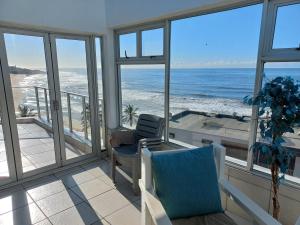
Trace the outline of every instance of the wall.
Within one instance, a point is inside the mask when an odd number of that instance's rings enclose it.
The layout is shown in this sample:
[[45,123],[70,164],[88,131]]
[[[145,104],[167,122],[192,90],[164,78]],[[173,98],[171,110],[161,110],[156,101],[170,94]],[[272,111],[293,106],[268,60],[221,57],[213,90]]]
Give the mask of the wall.
[[[251,199],[259,205],[265,210],[271,214],[272,214],[271,184],[271,180],[264,176],[259,176],[256,174],[244,170],[239,168],[235,168],[230,166],[225,166],[225,172],[226,176],[231,183],[239,189]],[[287,184],[281,184],[279,190],[280,212],[279,221],[284,225],[294,225],[300,215],[300,191],[299,186],[295,186]],[[238,206],[238,205],[228,198],[226,200],[226,208],[231,212],[249,221],[253,220]]]
[[149,1],[143,0],[106,0],[107,22],[107,27],[117,27],[145,22],[153,20],[168,18],[168,17],[173,16],[181,15],[186,13],[190,13],[201,10],[206,10],[208,9],[222,7],[231,5],[235,5],[238,3],[246,3],[257,2],[257,0],[183,0],[163,0],[165,1],[157,0],[153,0]]
[[86,1],[82,0],[0,0],[0,24],[4,25],[13,26],[33,28],[46,30],[48,29],[58,31],[67,31],[75,33],[104,33],[106,25],[105,10],[105,0],[90,0]]

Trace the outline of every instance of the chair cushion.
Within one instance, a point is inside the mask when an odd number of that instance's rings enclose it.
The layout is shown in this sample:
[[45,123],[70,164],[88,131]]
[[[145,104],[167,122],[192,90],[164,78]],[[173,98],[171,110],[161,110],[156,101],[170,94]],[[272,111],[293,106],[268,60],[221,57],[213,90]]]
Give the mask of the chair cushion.
[[132,144],[134,145],[121,145],[118,147],[114,147],[115,151],[117,151],[117,154],[128,155],[128,156],[133,155],[137,153],[138,145],[136,144]]
[[169,151],[155,152],[152,153],[152,167],[155,191],[166,211],[170,219],[189,217],[222,212],[220,193],[218,183],[213,151],[213,147],[211,146],[201,148]]
[[172,220],[172,224],[175,225],[236,225],[236,223],[228,216],[224,213],[219,213],[215,214],[210,214],[202,216],[199,216],[187,218]]

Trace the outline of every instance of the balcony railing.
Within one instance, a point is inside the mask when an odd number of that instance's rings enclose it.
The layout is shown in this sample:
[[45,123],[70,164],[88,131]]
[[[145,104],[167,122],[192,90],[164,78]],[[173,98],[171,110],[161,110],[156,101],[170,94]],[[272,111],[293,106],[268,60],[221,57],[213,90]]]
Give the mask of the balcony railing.
[[[75,99],[77,104],[81,102],[82,107],[82,111],[79,113],[77,109],[77,117],[82,117],[80,118],[81,124],[83,131],[84,139],[89,140],[89,134],[88,129],[91,124],[89,120],[90,120],[90,108],[89,97],[85,95],[66,91],[61,91],[61,101],[66,101],[65,105],[62,104],[63,108],[63,117],[67,117],[65,122],[68,123],[66,127],[70,133],[74,133],[76,130],[73,123],[72,114],[75,110],[73,104],[71,104],[71,99]],[[17,104],[25,104],[29,106],[34,107],[34,103],[36,106],[36,113],[39,119],[51,125],[51,115],[49,95],[49,89],[44,87],[36,86],[27,86],[25,87],[13,87],[14,90],[21,89],[26,89],[26,92],[33,96],[28,97],[32,99],[30,103],[22,102],[17,102]],[[103,99],[99,99],[99,120],[102,131],[102,136],[104,133],[104,108]],[[45,112],[45,117],[43,117],[42,113],[43,109]]]

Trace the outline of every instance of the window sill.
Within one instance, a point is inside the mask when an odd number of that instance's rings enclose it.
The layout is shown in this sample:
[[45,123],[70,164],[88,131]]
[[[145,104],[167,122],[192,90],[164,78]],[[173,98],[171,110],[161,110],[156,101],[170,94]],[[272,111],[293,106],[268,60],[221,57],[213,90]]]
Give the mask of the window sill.
[[[271,173],[269,169],[256,165],[254,165],[252,170],[250,170],[250,171],[246,169],[247,165],[247,162],[239,159],[228,156],[226,156],[225,161],[226,165],[233,168],[239,169],[252,174],[252,175],[261,177],[265,179],[271,180],[271,176],[270,178]],[[300,178],[288,175],[285,175],[285,179],[283,182],[283,184],[299,189],[300,189]],[[168,142],[171,144],[186,148],[196,148],[200,146],[197,146],[192,145],[176,140],[172,139]]]

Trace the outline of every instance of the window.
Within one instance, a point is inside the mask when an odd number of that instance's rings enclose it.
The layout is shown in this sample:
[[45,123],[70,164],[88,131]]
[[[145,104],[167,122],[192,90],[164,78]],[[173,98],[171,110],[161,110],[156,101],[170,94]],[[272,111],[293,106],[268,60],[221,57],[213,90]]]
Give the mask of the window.
[[[300,63],[290,62],[285,63],[265,63],[264,75],[263,86],[264,83],[273,79],[279,76],[284,77],[290,76],[296,83],[300,82]],[[294,133],[289,133],[285,134],[284,138],[286,142],[284,144],[288,149],[292,156],[292,157],[289,163],[289,167],[286,174],[300,178],[300,151],[299,153],[300,145],[300,129],[299,125],[294,125]],[[266,163],[266,159],[264,155],[259,152],[255,152],[253,160],[255,165],[262,167],[268,167],[268,163]],[[257,141],[261,142],[264,140],[260,136],[260,130],[258,127],[257,136]],[[266,113],[260,117],[259,120],[268,118],[268,113]]]
[[171,40],[171,66],[170,89],[170,117],[169,132],[170,138],[196,146],[208,141],[214,141],[222,143],[226,148],[228,156],[241,160],[247,160],[249,133],[249,127],[251,119],[251,106],[243,104],[243,98],[248,95],[252,95],[255,81],[255,72],[262,8],[261,4],[248,7],[180,20],[172,21]]
[[278,7],[276,20],[274,37],[273,44],[273,48],[277,49],[280,48],[300,48],[300,31],[299,27],[300,15],[300,4],[292,4],[294,5],[289,5]]
[[136,38],[136,33],[130,33],[128,34],[121,35],[119,36],[120,46],[120,57],[136,57],[136,51],[137,53],[136,44],[137,39]]
[[164,117],[164,77],[165,73],[164,69],[164,65],[134,65],[130,66],[126,65],[121,65],[121,82],[122,116],[122,120],[123,126],[134,128],[137,121],[138,115],[144,113],[156,115]]
[[164,40],[163,28],[159,28],[159,29],[150,30],[142,31],[142,55],[145,56],[154,56],[163,55],[163,38]]

